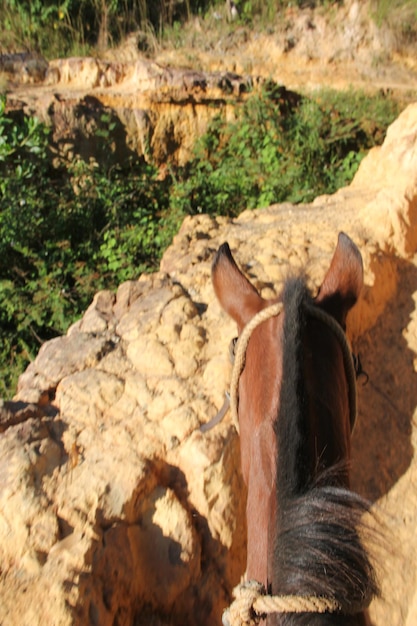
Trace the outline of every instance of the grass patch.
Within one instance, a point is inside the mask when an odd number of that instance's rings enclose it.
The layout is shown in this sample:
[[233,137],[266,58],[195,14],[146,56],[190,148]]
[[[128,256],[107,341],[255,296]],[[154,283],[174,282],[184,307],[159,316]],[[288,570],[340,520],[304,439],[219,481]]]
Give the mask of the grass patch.
[[390,52],[395,51],[400,53],[415,52],[415,48],[417,41],[417,0],[375,0],[372,4],[372,10],[373,18],[378,27],[385,29],[388,33],[390,42],[389,46]]

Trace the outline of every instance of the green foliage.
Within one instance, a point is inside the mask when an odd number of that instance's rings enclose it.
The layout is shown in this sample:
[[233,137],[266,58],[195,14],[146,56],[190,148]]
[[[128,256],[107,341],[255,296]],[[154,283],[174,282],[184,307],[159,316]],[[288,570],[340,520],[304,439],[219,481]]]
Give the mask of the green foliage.
[[[36,354],[42,342],[67,330],[86,308],[97,290],[116,287],[122,281],[135,278],[142,272],[154,269],[185,215],[206,212],[213,214],[237,215],[243,210],[282,201],[309,201],[321,193],[330,193],[351,180],[366,150],[383,139],[385,129],[399,112],[391,101],[381,98],[369,98],[363,94],[339,94],[329,91],[319,93],[312,99],[298,99],[272,87],[263,94],[248,98],[233,125],[217,117],[197,145],[194,157],[188,165],[162,180],[154,167],[133,156],[112,164],[110,158],[84,160],[77,156],[68,167],[53,165],[50,148],[50,130],[34,118],[6,113],[4,97],[0,99],[0,396],[12,394],[18,375]],[[98,125],[94,145],[110,144],[115,122],[111,116],[103,114]]]
[[49,131],[44,125],[29,117],[14,118],[6,115],[3,98],[0,103],[0,392],[4,394],[15,385],[17,376],[29,359],[34,357],[42,342],[65,331],[87,306],[95,292],[102,287],[113,288],[122,280],[136,277],[142,272],[156,267],[162,251],[168,245],[170,234],[160,223],[168,206],[167,182],[158,181],[156,170],[139,159],[126,161],[123,165],[103,167],[92,161],[87,163],[78,158],[66,169],[53,167],[49,147]]
[[415,19],[417,16],[417,0],[373,0],[373,9],[375,18],[378,25],[381,25],[388,22],[393,19],[396,19],[396,14],[400,13],[402,18],[407,17],[412,17]]
[[381,98],[370,98],[361,93],[338,94],[324,90],[312,99],[305,98],[292,106],[285,102],[285,94],[271,92],[253,96],[243,107],[237,121],[226,125],[220,116],[213,121],[207,133],[198,143],[194,158],[181,174],[173,194],[173,206],[184,215],[205,212],[213,214],[238,215],[243,209],[259,207],[282,201],[308,202],[321,193],[331,193],[351,180],[366,150],[382,140],[386,127],[395,117],[398,111],[394,102]]
[[71,0],[64,0],[59,3],[55,1],[46,0],[0,0],[0,27],[3,31],[4,43],[8,46],[35,50],[39,52],[47,51],[51,54],[62,53],[67,53],[71,47],[68,19]]

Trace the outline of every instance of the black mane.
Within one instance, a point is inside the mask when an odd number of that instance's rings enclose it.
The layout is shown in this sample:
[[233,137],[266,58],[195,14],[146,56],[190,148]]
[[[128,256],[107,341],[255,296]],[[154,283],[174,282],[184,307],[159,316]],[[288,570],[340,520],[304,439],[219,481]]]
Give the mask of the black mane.
[[[290,614],[271,617],[267,624],[356,625],[364,623],[361,613],[378,591],[374,571],[361,538],[363,534],[362,517],[369,508],[368,503],[344,486],[339,477],[348,471],[345,465],[326,468],[317,476],[313,475],[314,462],[311,458],[309,411],[310,401],[305,374],[304,342],[309,324],[305,304],[312,304],[312,299],[302,278],[287,282],[284,293],[283,368],[279,410],[276,425],[278,457],[277,464],[277,488],[278,516],[276,534],[274,538],[274,557],[271,586],[273,594],[290,594],[324,596],[337,600],[342,612],[333,614]],[[323,327],[323,333],[332,331]]]
[[309,424],[307,419],[308,405],[308,397],[303,368],[303,337],[306,325],[306,310],[304,304],[311,302],[311,298],[304,281],[300,279],[294,279],[287,282],[283,293],[284,315],[283,346],[283,364],[282,381],[279,412],[276,427],[279,449],[277,474],[277,485],[280,501],[295,495],[301,495],[308,487],[310,480],[310,473],[308,459]]

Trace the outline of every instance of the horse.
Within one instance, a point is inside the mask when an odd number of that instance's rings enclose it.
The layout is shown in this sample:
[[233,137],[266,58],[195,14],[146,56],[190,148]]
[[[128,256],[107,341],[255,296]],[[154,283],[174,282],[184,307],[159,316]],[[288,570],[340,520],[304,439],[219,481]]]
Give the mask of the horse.
[[[329,268],[315,298],[310,292],[304,275],[287,279],[279,298],[265,301],[238,267],[226,242],[217,250],[212,266],[212,281],[215,293],[222,308],[237,324],[239,335],[234,353],[237,359],[241,340],[245,343],[240,353],[235,386],[230,393],[235,395],[235,411],[240,433],[241,467],[247,490],[246,522],[247,530],[247,555],[246,580],[256,581],[265,594],[278,598],[295,598],[297,606],[275,611],[256,612],[251,604],[248,623],[274,625],[355,626],[366,624],[366,608],[378,591],[375,570],[362,537],[362,518],[370,506],[350,488],[349,464],[351,448],[351,433],[356,415],[355,365],[345,333],[347,315],[358,300],[363,284],[363,262],[358,248],[346,234],[340,233]],[[313,601],[313,607],[297,603],[303,599]],[[229,614],[222,623],[234,625]],[[320,599],[326,600],[324,605],[314,609]]]

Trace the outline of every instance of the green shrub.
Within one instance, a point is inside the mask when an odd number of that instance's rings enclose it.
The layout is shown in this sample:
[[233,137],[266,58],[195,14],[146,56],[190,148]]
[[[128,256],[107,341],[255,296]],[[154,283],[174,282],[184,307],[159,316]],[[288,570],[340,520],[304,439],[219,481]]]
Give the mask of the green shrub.
[[304,98],[297,104],[290,105],[285,102],[286,95],[281,96],[279,91],[266,92],[248,99],[235,123],[225,124],[220,116],[215,119],[197,145],[193,159],[178,176],[178,181],[173,190],[173,206],[184,215],[202,212],[214,214],[237,215],[246,208],[262,207],[275,202],[309,202],[319,194],[331,193],[351,180],[365,152],[374,145],[382,142],[386,127],[397,115],[398,107],[393,101],[380,97],[371,98],[361,93],[337,93],[330,91],[318,92],[314,98]]
[[29,359],[33,358],[43,341],[64,332],[89,304],[94,293],[102,287],[113,288],[123,280],[136,277],[143,271],[155,268],[170,235],[160,224],[168,206],[167,182],[157,180],[157,170],[139,159],[127,161],[123,164],[105,168],[92,161],[88,163],[76,158],[68,169],[53,167],[49,147],[49,130],[35,119],[27,117],[14,118],[5,114],[4,97],[0,103],[0,395],[13,388],[20,373]]

